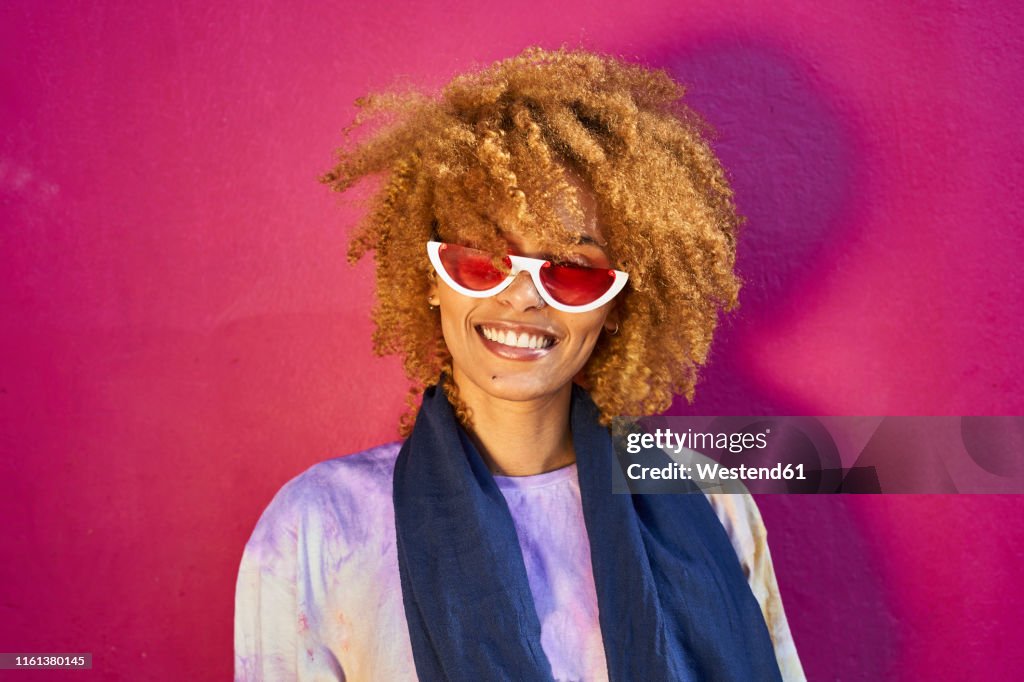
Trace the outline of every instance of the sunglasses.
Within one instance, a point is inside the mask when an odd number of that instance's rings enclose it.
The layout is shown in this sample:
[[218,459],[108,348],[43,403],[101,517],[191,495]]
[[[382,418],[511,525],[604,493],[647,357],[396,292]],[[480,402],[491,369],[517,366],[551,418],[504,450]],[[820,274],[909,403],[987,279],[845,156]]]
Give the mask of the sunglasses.
[[538,292],[547,304],[560,311],[578,313],[587,312],[601,307],[623,290],[628,278],[627,273],[618,270],[552,262],[548,260],[512,255],[504,256],[504,262],[509,271],[503,271],[494,265],[492,253],[454,244],[429,241],[427,247],[429,258],[436,272],[446,284],[463,295],[478,298],[494,296],[509,287],[520,271],[529,273]]

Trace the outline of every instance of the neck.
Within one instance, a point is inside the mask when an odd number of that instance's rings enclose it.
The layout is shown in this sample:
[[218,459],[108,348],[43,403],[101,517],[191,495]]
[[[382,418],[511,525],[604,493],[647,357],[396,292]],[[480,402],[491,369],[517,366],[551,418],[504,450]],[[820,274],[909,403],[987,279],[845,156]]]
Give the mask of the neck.
[[519,401],[505,400],[489,395],[462,375],[456,367],[454,376],[460,397],[471,410],[473,424],[468,434],[493,474],[509,476],[525,476],[539,474],[566,466],[575,462],[569,418],[572,386],[568,384],[554,394],[531,400]]

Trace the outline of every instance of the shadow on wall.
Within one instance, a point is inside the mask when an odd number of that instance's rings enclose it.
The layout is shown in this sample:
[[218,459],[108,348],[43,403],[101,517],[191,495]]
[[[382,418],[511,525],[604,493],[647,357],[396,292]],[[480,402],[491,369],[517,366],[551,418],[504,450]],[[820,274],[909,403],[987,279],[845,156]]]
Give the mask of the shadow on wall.
[[[850,126],[806,64],[782,48],[759,39],[729,36],[680,46],[669,44],[647,51],[645,62],[668,69],[688,89],[687,100],[716,130],[714,145],[732,180],[740,212],[748,218],[740,239],[737,267],[745,282],[736,314],[726,317],[717,335],[710,365],[702,376],[693,406],[678,398],[667,414],[778,415],[816,414],[819,410],[753,375],[741,360],[743,349],[756,348],[759,330],[800,308],[817,283],[807,273],[820,271],[820,264],[830,259],[856,224],[859,148]],[[771,545],[791,627],[809,679],[882,680],[898,654],[899,638],[876,551],[857,512],[868,501],[829,497],[761,496],[757,499],[771,533]]]
[[650,63],[665,67],[688,88],[687,102],[713,126],[717,134],[713,144],[731,178],[740,212],[747,218],[739,239],[737,268],[744,281],[739,309],[723,319],[693,407],[678,399],[671,414],[815,414],[815,408],[752,376],[738,359],[740,350],[756,347],[758,330],[798,310],[816,284],[807,274],[819,270],[821,261],[836,251],[836,243],[849,235],[857,206],[849,199],[857,194],[857,145],[848,126],[804,65],[777,47],[731,40],[657,51],[650,55]]

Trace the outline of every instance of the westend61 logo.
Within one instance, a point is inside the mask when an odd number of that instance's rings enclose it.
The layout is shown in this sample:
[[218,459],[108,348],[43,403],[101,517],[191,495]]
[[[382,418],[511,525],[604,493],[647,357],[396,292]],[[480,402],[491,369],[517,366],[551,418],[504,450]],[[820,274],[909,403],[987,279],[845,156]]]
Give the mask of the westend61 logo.
[[627,453],[636,454],[653,447],[678,454],[685,449],[701,451],[708,450],[728,451],[734,453],[740,453],[752,449],[763,449],[767,447],[767,435],[771,429],[766,429],[761,433],[715,433],[695,432],[691,430],[682,433],[660,428],[651,433],[631,433],[627,435]]

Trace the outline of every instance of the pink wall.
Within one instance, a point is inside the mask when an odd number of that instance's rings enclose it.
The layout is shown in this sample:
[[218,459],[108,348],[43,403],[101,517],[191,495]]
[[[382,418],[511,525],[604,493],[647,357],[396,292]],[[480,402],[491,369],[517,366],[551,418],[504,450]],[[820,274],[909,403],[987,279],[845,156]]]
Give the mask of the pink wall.
[[[747,281],[742,308],[724,331],[696,405],[677,412],[813,414],[1022,414],[1021,200],[1022,10],[993,3],[781,2],[528,2],[489,5],[454,2],[395,9],[383,3],[253,6],[249,3],[139,2],[118,10],[91,3],[6,2],[0,8],[0,205],[2,224],[0,487],[0,651],[92,651],[97,669],[75,679],[229,679],[233,585],[241,548],[264,505],[283,482],[314,462],[391,439],[403,394],[397,362],[369,355],[369,264],[350,269],[342,258],[351,211],[316,183],[360,94],[401,81],[435,85],[470,65],[512,55],[528,44],[580,44],[666,67],[691,86],[692,102],[719,130],[718,144],[749,220],[740,264]],[[1024,661],[1020,614],[1024,608],[1024,498],[964,497],[761,498],[782,588],[800,652],[811,679],[1014,679]]]

